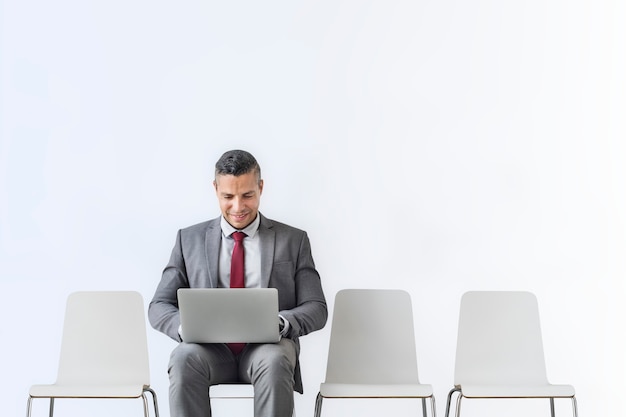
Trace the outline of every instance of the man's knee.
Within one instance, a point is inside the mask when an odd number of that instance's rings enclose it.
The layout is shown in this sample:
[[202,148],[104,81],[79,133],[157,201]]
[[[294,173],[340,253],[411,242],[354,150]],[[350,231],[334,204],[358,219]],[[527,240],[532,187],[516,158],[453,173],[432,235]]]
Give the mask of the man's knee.
[[169,366],[176,368],[182,366],[186,366],[189,362],[198,361],[202,361],[203,351],[200,345],[191,343],[181,343],[171,352]]
[[181,343],[173,350],[170,356],[168,371],[170,378],[183,378],[190,375],[190,370],[195,370],[197,372],[206,367],[202,363],[206,361],[203,358],[204,354],[200,346],[196,344],[185,343]]
[[219,383],[223,381],[229,381],[236,380],[236,363],[228,348],[224,345],[214,344],[206,344],[180,343],[171,353],[168,371],[170,377],[170,381],[186,382]]
[[296,353],[291,349],[269,344],[260,346],[255,353],[255,364],[249,369],[250,375],[252,381],[262,377],[269,377],[273,379],[284,379],[292,381],[295,369],[296,361]]

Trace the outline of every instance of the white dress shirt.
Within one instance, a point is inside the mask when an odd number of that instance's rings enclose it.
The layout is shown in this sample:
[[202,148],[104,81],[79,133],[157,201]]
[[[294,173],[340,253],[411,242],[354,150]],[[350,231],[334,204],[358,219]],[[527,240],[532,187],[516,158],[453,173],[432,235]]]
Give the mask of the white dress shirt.
[[254,221],[244,229],[240,230],[234,228],[222,217],[220,223],[222,231],[222,237],[220,247],[218,274],[218,287],[225,288],[230,288],[230,279],[231,261],[234,244],[232,233],[240,231],[248,235],[243,240],[245,256],[244,256],[245,288],[259,288],[261,285],[261,265],[260,242],[258,231],[261,217],[257,215]]

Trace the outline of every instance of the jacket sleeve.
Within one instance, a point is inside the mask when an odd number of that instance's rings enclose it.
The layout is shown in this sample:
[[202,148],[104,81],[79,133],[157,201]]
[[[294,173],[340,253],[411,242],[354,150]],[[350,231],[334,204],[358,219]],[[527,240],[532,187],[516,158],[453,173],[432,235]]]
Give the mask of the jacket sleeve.
[[178,331],[180,325],[180,321],[177,297],[177,292],[178,288],[182,288],[189,287],[189,282],[185,262],[183,255],[181,240],[181,231],[179,230],[177,234],[176,242],[172,251],[170,259],[163,272],[162,277],[158,285],[152,300],[149,305],[148,312],[149,321],[153,328],[165,334],[176,341],[181,341]]
[[300,241],[295,266],[293,279],[296,305],[289,309],[281,310],[280,314],[290,322],[290,332],[289,337],[295,338],[323,328],[326,323],[328,315],[326,301],[321,284],[321,280],[318,272],[315,267],[311,251],[310,241],[306,233],[302,232],[300,236]]

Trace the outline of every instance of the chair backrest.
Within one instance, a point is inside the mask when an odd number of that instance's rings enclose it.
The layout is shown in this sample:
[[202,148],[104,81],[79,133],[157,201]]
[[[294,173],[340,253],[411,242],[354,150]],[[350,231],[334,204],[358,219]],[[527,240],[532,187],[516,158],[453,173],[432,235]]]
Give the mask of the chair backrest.
[[149,387],[149,367],[146,328],[143,298],[138,292],[130,291],[92,291],[71,293],[67,300],[59,366],[57,377],[57,384],[141,384]]
[[520,291],[471,291],[462,295],[458,332],[455,369],[455,385],[546,384],[547,379],[537,300],[533,293]]
[[371,384],[386,384],[419,383],[418,376],[412,308],[410,295],[404,290],[354,289],[346,289],[338,292],[335,299],[325,383]]

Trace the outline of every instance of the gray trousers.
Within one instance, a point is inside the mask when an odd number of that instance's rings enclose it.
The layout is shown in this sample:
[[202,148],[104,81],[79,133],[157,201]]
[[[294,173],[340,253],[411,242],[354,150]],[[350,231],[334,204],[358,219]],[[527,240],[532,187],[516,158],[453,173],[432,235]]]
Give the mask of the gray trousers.
[[246,346],[237,358],[225,344],[205,344],[181,343],[172,351],[168,370],[170,382],[169,396],[171,417],[211,417],[210,399],[208,394],[210,385],[230,382],[251,383],[254,387],[254,417],[292,417],[294,403],[294,371],[297,359],[296,344],[290,339],[283,338],[278,344],[251,344]]

